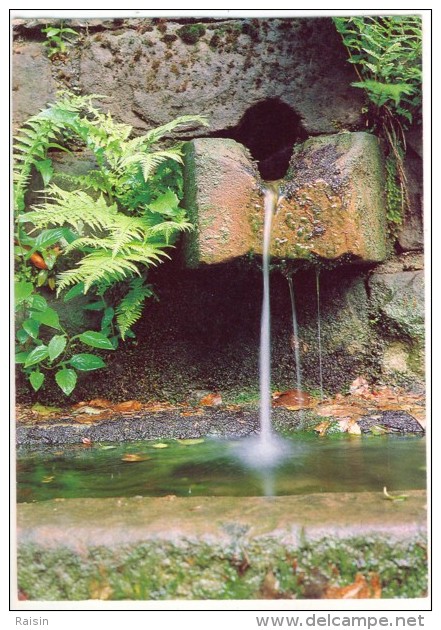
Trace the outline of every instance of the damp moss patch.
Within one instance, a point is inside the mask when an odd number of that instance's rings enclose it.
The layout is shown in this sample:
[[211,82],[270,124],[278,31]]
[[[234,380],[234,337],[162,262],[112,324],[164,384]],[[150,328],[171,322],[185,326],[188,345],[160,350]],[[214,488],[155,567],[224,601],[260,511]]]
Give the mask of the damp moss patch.
[[283,599],[326,598],[333,593],[356,582],[360,575],[372,583],[375,575],[377,598],[414,598],[427,596],[427,552],[425,540],[419,537],[411,541],[393,542],[377,537],[359,538],[355,537],[337,541],[327,538],[312,542],[305,540],[296,549],[269,538],[249,541],[243,541],[239,530],[235,539],[227,545],[187,542],[183,544],[145,542],[136,546],[123,546],[111,550],[103,546],[92,547],[80,556],[68,548],[45,551],[36,545],[29,545],[19,551],[19,589],[31,600],[126,600]]
[[32,600],[73,600],[96,599],[120,600],[203,599],[283,599],[328,597],[331,588],[344,588],[362,577],[370,583],[376,582],[376,593],[385,598],[405,598],[424,597],[427,589],[425,491],[408,491],[405,501],[385,500],[381,493],[347,493],[265,498],[257,497],[232,498],[192,497],[181,499],[177,497],[117,499],[71,499],[19,505],[17,509],[18,521],[18,586],[24,596]]

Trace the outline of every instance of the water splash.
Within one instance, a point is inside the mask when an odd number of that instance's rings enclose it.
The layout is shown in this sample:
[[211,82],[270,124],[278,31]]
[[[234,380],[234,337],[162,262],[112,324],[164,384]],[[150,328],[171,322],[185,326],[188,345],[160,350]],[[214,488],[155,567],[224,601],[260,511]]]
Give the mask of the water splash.
[[287,278],[289,288],[291,303],[292,318],[293,330],[293,335],[292,344],[295,358],[296,370],[296,386],[298,391],[301,392],[302,390],[302,375],[301,370],[300,347],[300,343],[296,310],[294,289],[293,285],[292,276],[288,275]]
[[319,372],[321,400],[324,400],[323,383],[322,357],[321,331],[321,324],[320,301],[320,283],[319,281],[320,269],[316,268],[316,285],[317,307],[317,322],[318,344]]

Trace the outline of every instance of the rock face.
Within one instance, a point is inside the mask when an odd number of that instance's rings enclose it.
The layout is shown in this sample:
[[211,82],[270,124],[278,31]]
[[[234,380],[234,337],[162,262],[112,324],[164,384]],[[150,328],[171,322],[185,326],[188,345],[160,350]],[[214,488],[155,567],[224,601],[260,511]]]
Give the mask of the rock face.
[[12,74],[13,108],[13,124],[19,126],[30,117],[34,115],[49,102],[53,100],[55,92],[55,85],[52,77],[51,64],[44,51],[42,45],[36,42],[29,42],[14,46]]
[[391,375],[400,376],[404,379],[417,379],[424,374],[424,342],[425,328],[424,305],[424,271],[407,271],[395,273],[374,273],[369,280],[371,307],[375,317],[381,329],[384,342],[384,349],[381,361],[383,372],[390,377]]
[[80,86],[85,92],[110,95],[109,110],[126,122],[143,129],[167,122],[178,114],[204,114],[208,116],[213,133],[238,124],[248,108],[268,98],[279,98],[299,113],[307,133],[332,133],[341,126],[347,127],[359,121],[363,98],[360,91],[349,86],[356,78],[353,68],[346,61],[345,50],[329,18],[229,20],[183,26],[177,21],[147,21],[131,26],[129,19],[124,30],[98,32],[88,39],[88,46],[81,49]]
[[[384,185],[382,159],[377,137],[360,132],[314,138],[295,148],[288,173],[280,187],[283,196],[273,217],[271,254],[277,258],[298,259],[309,259],[313,256],[332,260],[346,256],[365,262],[380,262],[386,257],[386,225],[383,192]],[[231,140],[201,139],[192,141],[188,149],[186,184],[188,189],[186,205],[197,228],[188,239],[188,260],[190,265],[225,262],[250,253],[262,253],[263,231],[263,185],[255,166],[245,148]]]
[[189,265],[193,267],[201,263],[213,264],[230,260],[244,255],[249,252],[254,237],[249,217],[256,207],[261,210],[262,197],[259,191],[259,174],[247,150],[240,144],[228,139],[197,139],[188,144],[186,153],[185,198],[185,205],[196,228],[187,238],[187,252],[186,257]]
[[285,196],[275,217],[273,228],[274,247],[273,254],[279,257],[298,258],[307,258],[313,255],[331,260],[345,256],[353,257],[364,262],[378,262],[384,260],[386,253],[386,226],[383,191],[384,179],[382,160],[378,139],[370,134],[359,132],[312,138],[294,149],[289,170],[282,187]]

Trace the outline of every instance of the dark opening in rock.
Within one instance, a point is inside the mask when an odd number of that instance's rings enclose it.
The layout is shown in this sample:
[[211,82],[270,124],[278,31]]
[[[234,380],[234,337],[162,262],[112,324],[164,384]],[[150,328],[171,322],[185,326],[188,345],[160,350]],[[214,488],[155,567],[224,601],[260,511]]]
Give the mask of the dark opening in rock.
[[258,163],[260,173],[263,179],[268,181],[280,179],[286,174],[294,144],[306,139],[307,135],[301,124],[301,119],[292,108],[278,99],[269,99],[255,105],[248,109],[237,126],[216,134],[216,136],[231,138],[244,145],[250,150],[252,156]]

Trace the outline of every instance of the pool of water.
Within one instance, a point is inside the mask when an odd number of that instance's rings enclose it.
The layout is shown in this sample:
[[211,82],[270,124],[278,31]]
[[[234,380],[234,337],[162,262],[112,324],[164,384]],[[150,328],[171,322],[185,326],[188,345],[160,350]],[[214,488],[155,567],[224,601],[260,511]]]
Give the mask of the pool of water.
[[337,436],[322,438],[311,435],[285,436],[283,456],[270,467],[259,467],[259,459],[252,460],[253,442],[244,440],[172,440],[139,442],[119,445],[109,444],[80,445],[65,447],[48,447],[37,450],[20,448],[17,453],[17,501],[22,502],[42,501],[57,498],[66,498],[152,496],[241,496],[290,495],[323,492],[339,492],[382,491],[385,485],[389,492],[426,488],[425,438],[412,436]]

